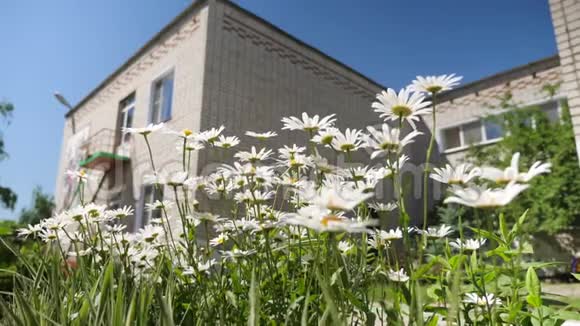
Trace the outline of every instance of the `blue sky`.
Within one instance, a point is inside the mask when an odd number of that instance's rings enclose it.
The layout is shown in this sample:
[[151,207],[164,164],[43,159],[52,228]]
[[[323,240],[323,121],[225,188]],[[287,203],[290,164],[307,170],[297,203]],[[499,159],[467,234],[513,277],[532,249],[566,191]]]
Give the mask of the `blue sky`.
[[[402,87],[418,74],[460,73],[468,82],[557,53],[547,0],[434,1],[400,0],[381,1],[377,0],[354,1],[340,0],[238,0],[238,4],[377,81],[391,87]],[[184,0],[109,0],[89,1],[67,0],[2,0],[0,4],[0,38],[2,45],[0,52],[0,99],[11,101],[17,108],[10,126],[1,125],[10,159],[0,162],[0,184],[10,187],[19,194],[17,209],[13,212],[0,209],[0,218],[16,218],[22,207],[30,205],[32,189],[36,184],[53,193],[62,138],[64,109],[52,98],[53,91],[60,91],[74,104],[84,96],[190,3]]]

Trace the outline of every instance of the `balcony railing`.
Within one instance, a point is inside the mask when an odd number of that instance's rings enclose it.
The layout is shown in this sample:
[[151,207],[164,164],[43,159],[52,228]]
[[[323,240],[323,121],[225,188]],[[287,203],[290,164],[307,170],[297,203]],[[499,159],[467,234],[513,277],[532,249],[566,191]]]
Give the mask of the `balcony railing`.
[[85,154],[85,159],[80,162],[80,166],[85,168],[105,170],[110,169],[115,162],[129,160],[129,158],[126,150],[119,150],[123,147],[118,145],[118,143],[115,130],[103,128],[89,137],[81,146],[81,147]]

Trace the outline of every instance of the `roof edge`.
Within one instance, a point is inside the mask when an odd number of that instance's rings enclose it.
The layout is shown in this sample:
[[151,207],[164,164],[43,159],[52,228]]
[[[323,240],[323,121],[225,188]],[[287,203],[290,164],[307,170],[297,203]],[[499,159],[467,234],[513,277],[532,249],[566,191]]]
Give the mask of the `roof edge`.
[[246,9],[237,4],[233,1],[229,0],[216,0],[234,9],[239,11],[253,19],[257,20],[260,23],[264,24],[266,27],[298,44],[298,45],[306,48],[321,56],[325,59],[345,69],[349,72],[377,87],[377,88],[386,89],[387,87],[358,71],[347,64],[327,54],[314,46],[309,44],[286,31],[269,21]]
[[519,78],[560,66],[560,59],[558,54],[556,54],[551,56],[503,71],[491,75],[465,84],[452,90],[441,93],[438,97],[438,102],[444,102],[452,100],[477,91],[482,90],[501,83]]
[[194,0],[188,7],[181,12],[151,38],[125,61],[122,65],[117,68],[100,83],[88,94],[84,97],[70,110],[65,115],[65,117],[69,117],[83,105],[85,104],[115,78],[119,75],[142,55],[153,46],[153,44],[161,39],[173,28],[178,25],[180,21],[193,12],[206,4],[210,0]]

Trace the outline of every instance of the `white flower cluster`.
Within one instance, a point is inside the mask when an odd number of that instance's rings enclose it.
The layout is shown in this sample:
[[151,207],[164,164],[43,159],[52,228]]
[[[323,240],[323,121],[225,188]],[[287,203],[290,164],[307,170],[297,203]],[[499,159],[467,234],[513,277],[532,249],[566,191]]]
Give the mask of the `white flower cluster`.
[[[261,132],[247,131],[244,135],[262,141],[264,147],[252,147],[232,153],[233,163],[223,164],[208,176],[194,176],[189,165],[192,152],[204,150],[231,150],[243,141],[236,136],[226,136],[224,126],[200,132],[171,130],[163,125],[152,125],[142,128],[126,128],[125,132],[142,135],[146,140],[159,130],[176,139],[178,154],[183,162],[183,169],[170,173],[153,169],[145,181],[155,185],[156,192],[163,186],[175,191],[174,201],[157,201],[146,208],[160,213],[158,217],[135,233],[125,232],[124,218],[133,214],[133,209],[128,207],[112,210],[93,204],[83,205],[19,230],[20,236],[36,236],[58,248],[64,257],[80,257],[97,261],[113,257],[138,276],[153,274],[159,259],[168,258],[185,279],[194,282],[211,273],[215,266],[230,261],[241,261],[264,250],[287,252],[294,244],[314,243],[321,232],[348,234],[357,233],[364,241],[355,241],[357,236],[340,238],[336,247],[345,258],[358,251],[362,243],[380,254],[390,248],[393,241],[404,241],[413,232],[433,241],[447,237],[454,232],[449,225],[433,226],[420,229],[403,225],[391,230],[378,230],[376,215],[404,209],[403,203],[369,201],[380,183],[389,182],[396,184],[401,170],[409,160],[402,150],[423,134],[415,128],[421,116],[432,113],[431,102],[426,100],[427,93],[433,94],[453,88],[461,77],[445,76],[418,78],[410,86],[398,91],[391,89],[381,92],[372,106],[384,120],[377,126],[368,126],[365,130],[349,128],[342,130],[335,127],[336,118],[334,113],[323,117],[304,113],[299,117],[283,117],[281,130],[306,132],[309,142],[303,146],[293,144],[276,149],[266,148],[267,140],[279,134],[272,131]],[[519,154],[515,153],[510,167],[504,170],[465,164],[432,169],[431,179],[448,184],[450,196],[444,201],[479,208],[505,206],[528,187],[528,182],[536,176],[550,171],[550,164],[537,162],[526,173],[519,170]],[[369,161],[380,161],[372,166],[342,167],[331,164],[321,153],[323,148],[330,148],[338,155],[351,153],[363,148],[369,149]],[[211,198],[232,200],[233,207],[224,211],[232,215],[221,217],[213,213],[200,211],[195,197],[204,192]],[[475,251],[485,244],[485,239],[454,240],[449,245],[462,251]],[[397,267],[382,272],[390,282],[404,283],[410,280],[407,270]],[[70,172],[80,183],[87,182],[86,172]],[[481,306],[482,299],[474,295],[468,295],[467,301]],[[312,257],[300,254],[301,264],[309,265]],[[403,135],[404,122],[413,128]],[[205,237],[197,238],[201,227]],[[490,297],[486,301],[500,300]]]

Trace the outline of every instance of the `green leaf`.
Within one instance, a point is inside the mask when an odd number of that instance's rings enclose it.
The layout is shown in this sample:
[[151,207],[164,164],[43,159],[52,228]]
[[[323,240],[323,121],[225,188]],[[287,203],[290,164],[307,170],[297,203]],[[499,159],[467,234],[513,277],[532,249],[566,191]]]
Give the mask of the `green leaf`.
[[481,229],[468,227],[473,231],[473,232],[487,239],[496,241],[497,243],[506,245],[505,241],[503,239],[489,231]]
[[161,289],[157,288],[156,291],[156,295],[158,302],[159,300],[161,311],[161,318],[163,321],[163,325],[169,326],[173,326],[175,325],[173,319],[173,311],[170,304],[171,296],[170,294],[163,295],[161,292]]
[[104,272],[103,280],[100,289],[100,295],[99,300],[98,311],[97,315],[102,316],[106,308],[106,304],[109,298],[110,290],[112,289],[113,275],[114,269],[112,260],[111,262],[110,260]]
[[133,323],[135,315],[137,300],[137,295],[134,289],[132,294],[131,301],[131,302],[125,318],[125,326],[129,326],[133,325]]
[[16,325],[20,326],[24,326],[24,322],[17,316],[13,313],[12,307],[8,307],[3,297],[0,296],[0,307],[2,312],[3,310],[3,316],[8,316],[13,320]]
[[318,270],[316,272],[316,277],[317,275],[318,282],[322,290],[322,293],[325,300],[327,306],[327,310],[336,323],[340,323],[341,319],[339,318],[339,314],[330,289]]
[[523,224],[527,216],[529,210],[526,210],[519,218],[516,224],[513,225],[512,232],[515,236]]
[[534,306],[534,307],[538,308],[542,305],[542,301],[540,296],[541,294],[541,287],[539,279],[533,267],[529,267],[527,271],[526,276],[526,288],[529,294],[526,299],[530,305]]
[[580,273],[571,273],[573,277],[577,279],[578,280],[580,280]]
[[339,276],[343,269],[344,268],[340,267],[332,274],[331,279],[330,285],[333,286],[337,281]]
[[438,325],[439,317],[438,315],[434,314],[425,325],[426,326],[436,326]]
[[259,315],[258,311],[259,307],[259,302],[257,286],[256,273],[254,268],[252,274],[250,290],[249,297],[250,306],[250,310],[247,324],[250,326],[254,326],[259,325]]
[[504,214],[503,212],[499,214],[499,221],[500,231],[503,239],[506,243],[510,242],[510,238],[506,223]]

